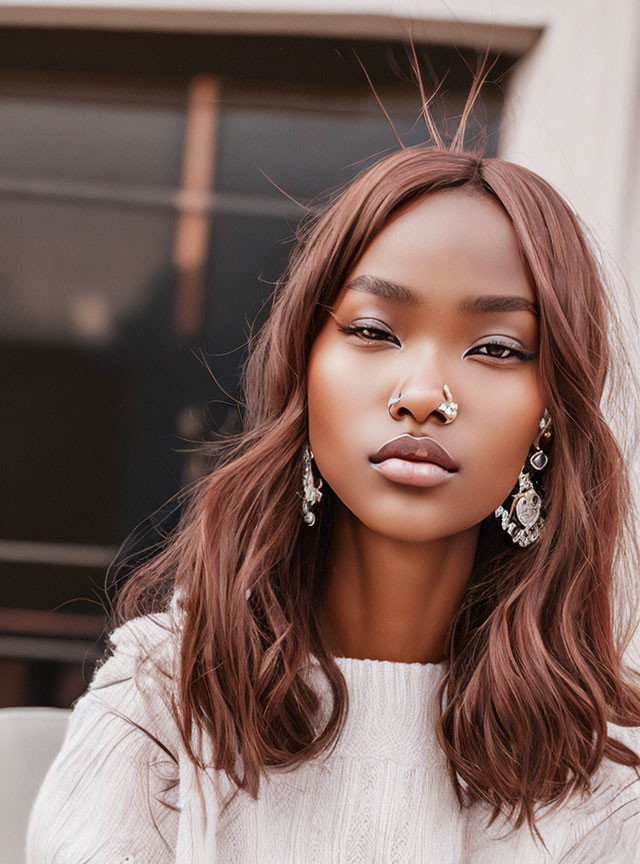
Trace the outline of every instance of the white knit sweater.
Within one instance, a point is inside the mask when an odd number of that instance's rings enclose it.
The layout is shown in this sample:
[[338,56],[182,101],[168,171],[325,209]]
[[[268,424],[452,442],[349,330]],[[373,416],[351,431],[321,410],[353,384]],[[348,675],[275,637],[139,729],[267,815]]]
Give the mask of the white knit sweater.
[[[548,851],[533,839],[526,825],[505,839],[509,826],[501,819],[487,829],[488,810],[478,806],[460,811],[434,731],[436,712],[435,690],[445,665],[335,658],[349,688],[350,704],[347,725],[334,751],[291,771],[270,772],[269,782],[262,780],[258,800],[241,791],[219,818],[219,795],[230,791],[226,774],[196,771],[187,757],[166,703],[169,677],[177,656],[175,605],[173,611],[132,620],[110,635],[115,653],[97,670],[87,693],[76,702],[62,749],[48,772],[32,811],[27,840],[27,864],[261,864],[471,864],[533,864],[540,861],[573,864],[628,864],[640,861],[640,782],[633,770],[605,761],[599,769],[590,798],[566,803],[557,814],[544,813],[537,821]],[[609,727],[614,735],[637,749],[640,745],[640,730]],[[319,693],[329,693],[314,657],[310,670]],[[158,744],[128,720],[152,732]],[[205,742],[200,749],[205,758],[212,752]],[[174,780],[174,789],[163,791]]]

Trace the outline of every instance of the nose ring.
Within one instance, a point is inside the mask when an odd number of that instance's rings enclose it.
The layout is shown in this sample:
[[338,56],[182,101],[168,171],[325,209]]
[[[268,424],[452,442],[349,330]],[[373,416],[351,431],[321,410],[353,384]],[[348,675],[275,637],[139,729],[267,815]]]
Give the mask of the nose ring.
[[[443,389],[446,401],[441,402],[437,407],[436,411],[444,415],[444,424],[446,425],[452,422],[456,419],[459,409],[458,403],[454,401],[450,389],[445,383]],[[388,410],[391,415],[391,409],[402,399],[402,393],[399,393],[397,397],[391,397],[388,401]]]
[[454,401],[450,389],[445,383],[443,389],[446,401],[441,402],[438,406],[436,410],[444,415],[444,424],[447,425],[455,420],[458,414],[459,407],[458,403]]
[[396,405],[401,399],[402,397],[402,393],[400,392],[397,397],[391,397],[388,401],[388,409],[390,413],[392,408],[392,407]]

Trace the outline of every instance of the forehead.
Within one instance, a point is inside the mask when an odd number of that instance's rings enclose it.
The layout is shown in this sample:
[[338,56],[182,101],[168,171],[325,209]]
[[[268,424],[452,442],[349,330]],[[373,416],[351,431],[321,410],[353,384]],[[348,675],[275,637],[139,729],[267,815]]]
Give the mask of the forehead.
[[509,217],[498,201],[487,195],[454,188],[429,194],[403,208],[372,241],[344,281],[347,285],[360,275],[372,274],[409,287],[414,298],[406,297],[407,303],[454,302],[459,305],[463,298],[476,294],[493,294],[520,295],[534,303],[535,292],[519,249],[517,238]]

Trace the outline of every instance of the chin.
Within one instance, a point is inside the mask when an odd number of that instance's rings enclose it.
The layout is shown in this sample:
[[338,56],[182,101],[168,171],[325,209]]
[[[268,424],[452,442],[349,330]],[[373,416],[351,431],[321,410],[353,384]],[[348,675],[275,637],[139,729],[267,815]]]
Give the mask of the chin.
[[402,517],[402,509],[397,507],[397,512],[391,517],[386,518],[378,514],[371,516],[357,517],[366,527],[375,532],[395,540],[414,543],[424,543],[438,540],[457,532],[456,530],[448,530],[444,527],[434,526],[433,521],[426,517],[419,519],[414,517],[410,520]]

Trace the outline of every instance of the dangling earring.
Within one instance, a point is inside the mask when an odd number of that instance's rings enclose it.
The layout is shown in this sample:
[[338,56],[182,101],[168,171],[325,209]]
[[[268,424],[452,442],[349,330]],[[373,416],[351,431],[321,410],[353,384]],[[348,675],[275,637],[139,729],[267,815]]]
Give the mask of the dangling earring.
[[550,431],[551,419],[548,411],[545,407],[544,413],[539,425],[540,432],[539,434],[535,452],[529,457],[529,461],[532,467],[537,471],[543,470],[548,463],[548,455],[540,448],[539,443],[542,438],[548,440],[551,436],[551,429]]
[[312,471],[311,461],[313,454],[307,441],[303,448],[303,478],[302,509],[304,520],[308,526],[313,526],[315,522],[315,514],[311,512],[310,508],[323,497],[320,489],[323,484],[322,478],[318,478],[317,486],[315,483]]
[[519,486],[508,511],[502,505],[495,510],[495,516],[501,520],[501,526],[510,536],[514,543],[526,547],[537,540],[544,525],[544,519],[541,514],[541,496],[535,489],[527,472],[522,469],[518,478]]
[[[500,519],[502,529],[508,533],[514,543],[522,547],[528,546],[539,538],[545,522],[541,512],[542,502],[542,497],[540,493],[535,487],[529,474],[525,469],[526,462],[518,476],[518,488],[508,509],[503,504],[494,511],[496,517]],[[539,426],[540,431],[534,444],[535,451],[528,459],[531,466],[537,471],[543,470],[548,463],[548,456],[539,446],[541,438],[547,439],[551,437],[550,427],[551,421],[549,413],[546,408]]]

